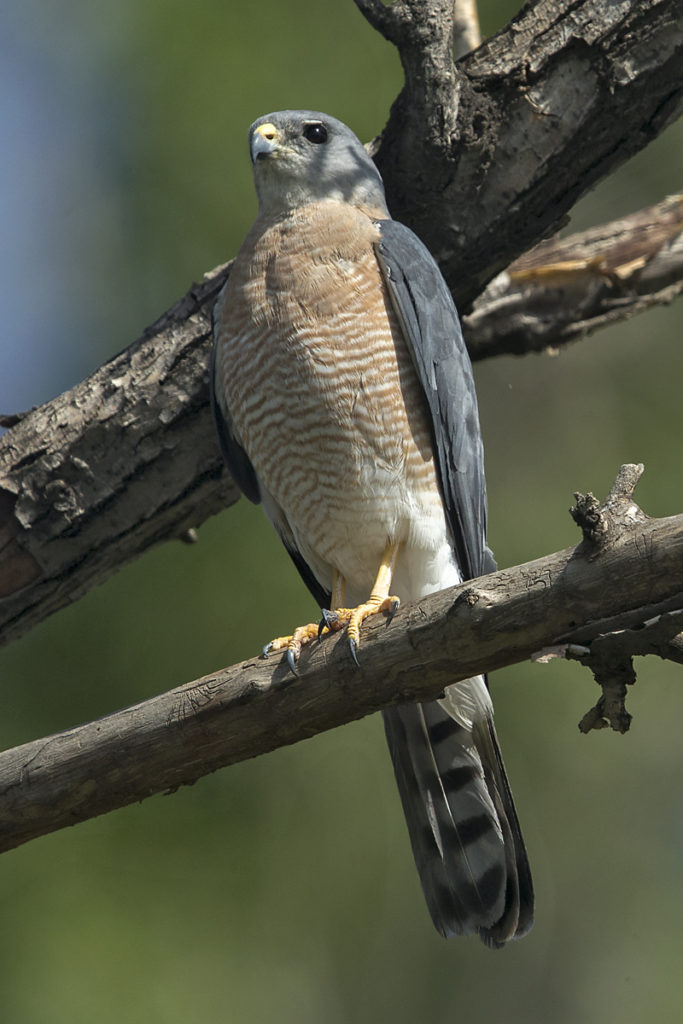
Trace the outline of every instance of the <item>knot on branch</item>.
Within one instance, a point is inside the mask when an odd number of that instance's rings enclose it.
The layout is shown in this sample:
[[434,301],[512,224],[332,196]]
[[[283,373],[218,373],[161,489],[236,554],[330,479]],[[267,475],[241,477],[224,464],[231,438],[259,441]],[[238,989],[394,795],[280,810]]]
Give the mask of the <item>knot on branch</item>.
[[624,464],[620,469],[616,479],[605,501],[602,505],[592,493],[583,494],[579,492],[573,493],[577,505],[569,510],[572,517],[582,531],[584,541],[590,548],[601,549],[618,538],[624,529],[645,522],[648,518],[637,505],[633,498],[635,487],[644,469],[643,464]]
[[607,529],[607,524],[602,514],[600,503],[596,497],[590,492],[584,495],[580,492],[574,492],[574,498],[577,505],[569,510],[572,517],[582,531],[583,537],[586,542],[593,545],[597,545]]

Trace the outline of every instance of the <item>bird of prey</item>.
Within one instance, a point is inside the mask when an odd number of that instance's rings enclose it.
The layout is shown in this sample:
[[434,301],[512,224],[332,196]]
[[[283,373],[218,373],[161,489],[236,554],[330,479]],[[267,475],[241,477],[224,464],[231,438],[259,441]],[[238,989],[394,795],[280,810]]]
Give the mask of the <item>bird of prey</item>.
[[[496,568],[486,541],[486,501],[482,444],[471,368],[452,298],[433,258],[417,237],[388,213],[381,176],[357,137],[342,122],[321,112],[285,110],[269,114],[251,124],[249,142],[259,206],[257,218],[236,257],[215,312],[211,379],[213,407],[224,457],[237,484],[249,499],[261,504],[323,612],[323,633],[345,628],[356,659],[363,619],[380,611],[392,616],[400,605]],[[527,933],[533,919],[533,890],[524,844],[493,725],[491,701],[484,676],[450,684],[439,701],[388,708],[382,716],[420,880],[435,927],[444,936],[476,933],[491,947]],[[271,642],[268,649],[285,651],[295,672],[302,645],[317,641],[320,626],[313,622]]]

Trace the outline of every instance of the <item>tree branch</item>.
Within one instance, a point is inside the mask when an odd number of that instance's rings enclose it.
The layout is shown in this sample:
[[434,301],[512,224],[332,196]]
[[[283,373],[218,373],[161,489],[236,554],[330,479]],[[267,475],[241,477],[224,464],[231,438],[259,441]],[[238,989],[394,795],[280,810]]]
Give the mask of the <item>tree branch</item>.
[[654,206],[588,231],[540,243],[491,281],[462,322],[471,356],[474,360],[501,354],[524,354],[566,344],[610,324],[633,316],[654,305],[670,303],[683,291],[683,196],[673,196]]
[[[0,757],[0,850],[10,849],[35,837],[163,791],[171,791],[221,767],[289,744],[399,702],[435,699],[450,682],[517,662],[560,641],[570,657],[580,643],[586,658],[595,649],[606,665],[604,617],[618,617],[626,632],[635,635],[656,616],[672,624],[683,609],[683,515],[654,521],[640,512],[627,488],[593,511],[592,524],[604,524],[573,548],[475,580],[402,608],[390,627],[376,621],[364,626],[360,671],[354,666],[343,637],[327,638],[302,653],[300,678],[293,678],[284,664],[258,659],[244,662],[88,724],[9,750]],[[648,647],[664,657],[673,629],[667,629],[658,650],[650,637]],[[637,479],[639,467],[626,467],[620,482]],[[611,691],[603,691],[603,706]]]
[[21,418],[0,441],[0,643],[9,642],[64,605],[74,601],[153,544],[177,537],[238,499],[238,491],[224,468],[208,406],[208,364],[211,341],[211,309],[226,275],[220,267],[186,295],[138,340],[76,387]]

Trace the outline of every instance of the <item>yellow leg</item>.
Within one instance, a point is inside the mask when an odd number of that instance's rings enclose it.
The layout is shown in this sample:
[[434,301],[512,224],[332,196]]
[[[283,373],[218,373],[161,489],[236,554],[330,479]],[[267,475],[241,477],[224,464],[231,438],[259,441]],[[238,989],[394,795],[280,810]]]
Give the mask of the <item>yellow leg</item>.
[[387,613],[392,619],[400,605],[400,599],[389,594],[396,563],[401,546],[400,542],[388,541],[385,547],[381,563],[368,601],[354,608],[335,608],[336,623],[328,623],[329,629],[340,629],[346,622],[349,642],[354,659],[357,663],[356,651],[360,641],[360,626],[364,620],[374,614]]
[[345,597],[345,579],[335,568],[333,575],[333,585],[331,599],[331,609],[334,610],[343,606]]
[[331,599],[332,611],[323,613],[323,623],[310,623],[295,629],[292,635],[276,638],[264,647],[264,655],[285,650],[291,670],[296,674],[296,664],[302,647],[321,635],[326,630],[335,633],[346,626],[353,659],[358,663],[356,652],[360,641],[360,626],[365,619],[374,614],[387,613],[392,619],[401,604],[398,597],[390,596],[389,592],[401,544],[390,540],[385,547],[381,563],[370,596],[366,602],[354,608],[343,608],[345,592],[345,577],[334,569]]

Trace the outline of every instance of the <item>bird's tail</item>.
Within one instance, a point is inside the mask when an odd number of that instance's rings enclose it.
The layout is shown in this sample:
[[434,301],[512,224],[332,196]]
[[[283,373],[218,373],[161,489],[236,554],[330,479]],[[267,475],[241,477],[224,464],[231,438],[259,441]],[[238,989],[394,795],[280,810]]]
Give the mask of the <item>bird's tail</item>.
[[533,923],[533,887],[522,835],[493,724],[491,703],[483,676],[448,686],[443,701],[393,707],[383,712],[385,729],[413,850],[425,897],[436,928],[444,937],[477,933],[487,945],[496,947],[527,932]]

